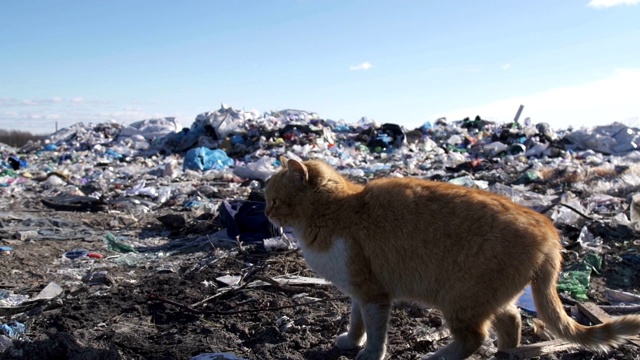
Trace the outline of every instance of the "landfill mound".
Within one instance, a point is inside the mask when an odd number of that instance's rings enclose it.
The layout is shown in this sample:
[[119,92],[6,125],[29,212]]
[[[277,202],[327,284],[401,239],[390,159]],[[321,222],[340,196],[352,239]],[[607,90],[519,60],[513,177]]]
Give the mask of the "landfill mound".
[[[17,149],[1,144],[2,162],[0,181],[0,359],[349,359],[357,353],[340,351],[334,345],[334,339],[348,324],[349,302],[341,293],[307,269],[292,234],[271,225],[264,216],[263,183],[280,167],[279,156],[297,159],[323,159],[352,180],[363,183],[382,176],[417,177],[497,192],[550,217],[562,234],[565,264],[558,287],[567,310],[583,324],[600,320],[586,309],[596,308],[609,314],[640,313],[640,130],[617,123],[592,128],[555,130],[545,123],[517,122],[499,124],[478,117],[452,121],[442,118],[411,130],[394,123],[379,124],[364,118],[353,124],[325,119],[312,112],[290,109],[265,113],[239,110],[223,105],[219,110],[201,114],[185,129],[173,118],[146,119],[129,125],[106,123],[94,125],[76,124]],[[393,309],[388,350],[394,359],[413,359],[444,346],[451,339],[438,312],[412,303],[400,303]],[[637,338],[606,354],[595,354],[555,342],[535,356],[542,359],[638,359]],[[524,319],[523,344],[548,344],[550,334],[534,326],[535,310],[527,290],[518,302]],[[494,338],[489,338],[473,359],[489,359],[497,350]]]

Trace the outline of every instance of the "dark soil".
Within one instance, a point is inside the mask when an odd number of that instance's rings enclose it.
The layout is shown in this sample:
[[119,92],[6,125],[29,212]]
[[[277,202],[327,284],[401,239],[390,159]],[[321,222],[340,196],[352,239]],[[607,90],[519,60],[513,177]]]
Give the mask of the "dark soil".
[[[35,212],[20,211],[14,207],[5,210],[1,232],[12,222],[11,218],[59,219],[72,220],[96,234],[73,240],[18,240],[8,232],[0,233],[0,245],[11,245],[15,251],[0,257],[0,287],[18,294],[35,295],[51,281],[63,287],[64,293],[54,300],[12,317],[27,326],[26,340],[14,342],[14,347],[0,355],[1,359],[183,359],[208,352],[228,352],[247,359],[354,359],[356,351],[341,352],[334,345],[335,336],[344,330],[348,322],[349,302],[338,290],[328,285],[298,286],[269,285],[250,288],[244,285],[256,280],[267,280],[280,275],[315,276],[305,265],[300,252],[296,251],[267,253],[258,247],[231,244],[225,247],[211,244],[182,250],[167,256],[160,256],[162,247],[155,243],[149,245],[149,260],[143,259],[129,265],[116,262],[118,253],[107,250],[101,238],[108,232],[133,235],[141,242],[152,241],[154,234],[164,234],[165,244],[174,241],[180,232],[213,233],[218,229],[210,219],[196,220],[188,213],[179,213],[187,218],[187,229],[170,232],[154,217],[161,214],[139,216],[134,223],[121,214],[54,212],[32,204]],[[391,320],[388,351],[392,359],[416,359],[445,345],[451,338],[435,339],[432,332],[444,329],[439,313],[413,304],[403,303],[396,306]],[[637,293],[640,285],[638,266],[621,256],[634,251],[632,246],[616,242],[605,259],[602,274],[593,276],[590,298],[600,304],[607,304],[602,292],[605,286]],[[636,347],[625,345],[607,354],[595,354],[585,351],[564,352],[542,357],[548,359],[639,359],[640,353]],[[85,248],[114,258],[67,260],[61,254],[75,248]],[[523,344],[544,341],[533,333],[532,318],[524,312]],[[244,277],[238,288],[223,292],[226,285],[214,279],[224,275],[239,275]],[[493,355],[482,350],[473,359],[485,359]],[[289,319],[285,327],[277,321],[285,316]],[[172,264],[173,268],[158,269],[164,264]],[[193,305],[217,294],[219,295],[201,304]],[[164,209],[162,214],[173,213],[171,209]],[[100,276],[96,271],[107,271]]]

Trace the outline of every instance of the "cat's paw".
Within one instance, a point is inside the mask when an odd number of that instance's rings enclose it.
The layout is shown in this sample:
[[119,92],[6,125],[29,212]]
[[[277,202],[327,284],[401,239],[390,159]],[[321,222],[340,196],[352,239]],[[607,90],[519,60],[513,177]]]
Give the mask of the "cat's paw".
[[380,360],[384,359],[386,352],[386,347],[381,348],[383,349],[370,349],[366,348],[360,351],[357,355],[355,359],[356,360]]
[[348,350],[356,348],[361,346],[363,342],[363,338],[359,341],[358,341],[351,336],[349,336],[349,333],[344,333],[339,335],[336,339],[336,345],[339,349],[344,350]]

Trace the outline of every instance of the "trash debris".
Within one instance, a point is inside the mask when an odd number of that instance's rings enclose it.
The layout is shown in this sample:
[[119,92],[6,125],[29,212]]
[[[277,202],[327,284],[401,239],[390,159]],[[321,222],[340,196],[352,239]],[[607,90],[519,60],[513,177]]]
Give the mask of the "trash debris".
[[132,246],[123,242],[118,240],[113,234],[109,233],[105,235],[103,240],[106,245],[108,250],[116,252],[123,253],[136,252],[136,249]]
[[184,216],[176,214],[167,214],[156,218],[161,223],[170,230],[178,230],[183,229],[186,225],[186,221]]
[[0,290],[0,307],[14,307],[21,304],[25,301],[29,299],[29,296],[25,295],[15,294],[12,293],[7,290]]
[[583,259],[581,263],[575,265],[575,269],[562,272],[558,281],[557,288],[559,292],[567,292],[575,299],[581,301],[587,301],[588,299],[587,294],[590,284],[591,271],[600,271],[602,260],[599,255],[591,253]]
[[87,250],[83,249],[75,249],[68,252],[64,253],[64,256],[69,259],[73,260],[84,257],[88,257],[87,256],[89,252]]
[[532,290],[530,284],[529,286],[528,284],[523,293],[519,298],[517,302],[517,306],[533,314],[535,314],[537,310],[534,303],[533,298]]
[[276,172],[276,168],[273,166],[276,160],[266,156],[259,159],[244,166],[236,166],[233,171],[234,174],[242,178],[249,179],[258,179],[264,181],[266,181],[270,176]]
[[60,196],[41,199],[41,201],[44,206],[61,211],[89,211],[93,212],[105,210],[106,205],[102,200],[85,196],[72,196]]
[[292,250],[297,248],[297,244],[285,235],[269,238],[263,240],[263,244],[264,248],[268,251],[283,250]]
[[144,258],[141,254],[133,252],[128,252],[130,253],[125,253],[113,259],[113,262],[120,265],[125,265],[129,267],[134,267],[139,265],[140,261],[144,260]]
[[635,294],[623,291],[610,289],[605,289],[605,294],[609,302],[613,304],[621,304],[619,303],[628,304],[640,304],[640,295]]
[[330,285],[330,282],[326,281],[325,279],[308,277],[283,275],[283,276],[274,277],[273,280],[277,282],[281,285]]
[[90,285],[110,285],[112,282],[108,275],[108,271],[104,270],[100,270],[102,271],[91,272],[82,277],[82,282],[86,283]]
[[600,126],[592,128],[574,131],[567,134],[566,138],[574,144],[576,149],[590,149],[605,154],[620,154],[632,151],[637,150],[640,145],[640,130],[636,128],[632,128],[620,123],[614,123],[610,125]]
[[171,264],[161,264],[160,266],[156,268],[156,272],[159,273],[172,273],[176,272],[176,271],[175,267]]
[[25,334],[26,330],[26,326],[20,322],[15,321],[5,324],[0,324],[0,331],[2,332],[11,339],[20,339]]
[[13,342],[8,336],[4,335],[0,335],[0,354],[1,354],[6,350],[12,347],[13,346]]
[[286,333],[290,331],[294,328],[294,322],[290,318],[286,316],[283,316],[276,320],[276,325],[281,333]]
[[585,271],[577,271],[567,271],[562,273],[560,279],[558,283],[558,290],[562,292],[567,292],[574,298],[578,300],[585,301],[589,299],[586,294],[589,286],[590,277],[590,273]]
[[239,284],[241,280],[241,276],[237,276],[225,275],[226,276],[217,277],[216,280],[228,286],[235,286]]
[[234,165],[234,161],[230,158],[227,155],[223,150],[217,149],[211,150],[205,147],[200,147],[190,150],[186,153],[184,161],[184,169],[205,171],[210,170],[221,170]]
[[176,121],[176,117],[167,117],[163,118],[156,118],[143,120],[131,123],[127,126],[123,127],[118,134],[117,140],[121,141],[125,138],[129,138],[137,136],[142,136],[145,140],[152,141],[161,138],[173,132],[177,132],[182,129],[182,125]]
[[246,360],[248,359],[238,357],[233,354],[229,353],[203,353],[205,354],[200,354],[191,358],[191,360]]
[[63,290],[59,285],[53,282],[50,282],[50,283],[34,297],[30,300],[28,301],[50,300],[62,294]]
[[[260,280],[250,282],[247,286],[248,288],[266,286],[270,286],[274,284],[279,285],[330,285],[330,282],[326,281],[325,279],[299,276],[283,275],[281,276],[273,277],[268,282]],[[236,275],[225,275],[216,278],[216,281],[232,287],[239,285],[243,277]]]
[[456,178],[449,180],[449,183],[462,186],[483,189],[487,189],[488,187],[488,182],[486,181],[478,180],[474,180],[470,177],[469,176],[466,176],[462,177]]
[[29,298],[29,296],[20,294],[14,294],[6,290],[0,289],[0,316],[7,316],[17,314],[26,311],[43,302],[46,302],[55,298],[62,294],[63,290],[58,284],[51,282],[33,298]]
[[631,197],[630,206],[630,213],[629,220],[632,226],[635,231],[640,233],[640,194],[635,194]]
[[243,242],[261,242],[266,239],[281,235],[281,229],[275,228],[268,220],[264,212],[266,206],[264,202],[244,201],[234,201],[230,202],[224,201],[219,211],[220,222],[226,227],[228,236],[233,239],[238,238]]
[[18,240],[24,241],[36,239],[40,234],[37,231],[33,230],[28,230],[24,231],[19,231],[14,234],[14,238]]
[[602,257],[599,255],[595,253],[587,253],[583,258],[583,263],[586,265],[590,266],[593,271],[597,273],[599,273],[601,269],[602,265]]

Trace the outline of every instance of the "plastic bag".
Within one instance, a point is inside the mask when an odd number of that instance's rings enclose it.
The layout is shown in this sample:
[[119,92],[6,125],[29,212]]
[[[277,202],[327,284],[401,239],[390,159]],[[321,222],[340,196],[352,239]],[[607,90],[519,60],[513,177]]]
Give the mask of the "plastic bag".
[[229,158],[223,150],[217,149],[212,150],[205,147],[199,147],[189,150],[186,154],[184,160],[184,169],[199,170],[203,171],[212,170],[222,170],[226,168],[234,166],[234,162],[233,159]]

